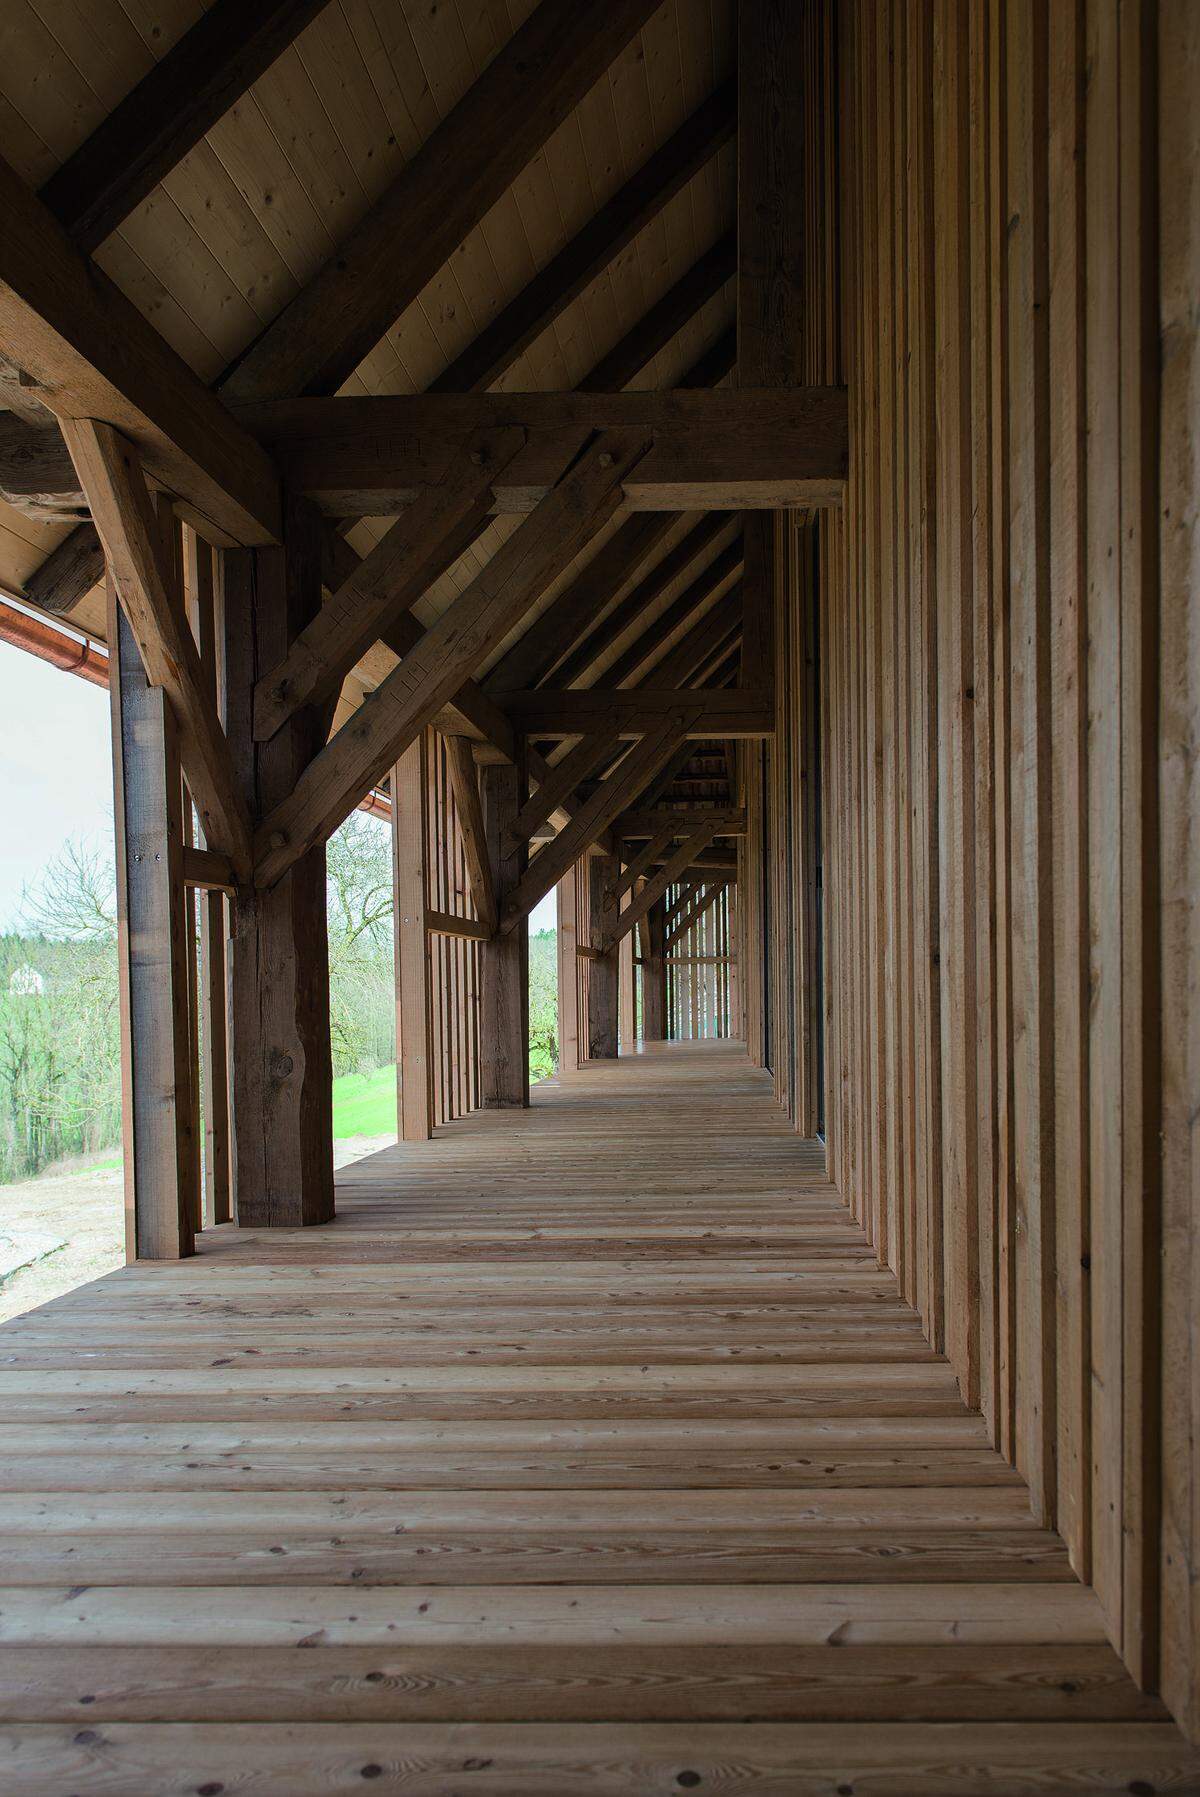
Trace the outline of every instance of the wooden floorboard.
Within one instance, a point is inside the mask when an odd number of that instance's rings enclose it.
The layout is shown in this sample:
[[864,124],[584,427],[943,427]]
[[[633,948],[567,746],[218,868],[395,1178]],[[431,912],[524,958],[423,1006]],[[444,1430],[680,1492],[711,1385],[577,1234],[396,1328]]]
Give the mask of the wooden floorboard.
[[1058,1538],[1035,1525],[1024,1486],[997,1454],[824,1175],[821,1150],[793,1137],[764,1077],[734,1048],[710,1045],[659,1050],[538,1087],[529,1113],[478,1113],[341,1173],[335,1224],[302,1232],[210,1231],[192,1262],[126,1268],[0,1328],[0,1785],[22,1794],[250,1792],[285,1797],[369,1788],[429,1797],[698,1791],[868,1794],[1200,1791],[1200,1765],[1156,1700],[1138,1693],[1106,1639],[1097,1600],[1075,1581]]

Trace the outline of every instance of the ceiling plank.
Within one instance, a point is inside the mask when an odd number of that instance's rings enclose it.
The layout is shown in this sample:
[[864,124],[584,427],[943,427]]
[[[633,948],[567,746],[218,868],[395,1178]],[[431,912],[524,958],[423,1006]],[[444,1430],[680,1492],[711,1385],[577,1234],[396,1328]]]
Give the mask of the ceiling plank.
[[689,728],[692,714],[679,709],[677,698],[675,710],[655,720],[612,773],[575,812],[569,824],[535,856],[506,903],[501,920],[502,931],[516,927],[611,824],[613,818],[635,800],[673,752],[680,737]]
[[[735,133],[736,121],[734,83],[730,82],[713,93],[517,295],[428,389],[432,392],[460,392],[489,387],[606,267]],[[693,316],[699,304],[693,303],[687,317]]]
[[233,763],[194,638],[160,562],[160,532],[136,450],[109,425],[95,420],[63,419],[63,431],[103,541],[112,578],[152,685],[162,687],[178,724],[182,765],[200,816],[206,842],[229,855],[237,872],[244,877],[249,871],[251,818],[234,776]]
[[39,196],[80,249],[89,254],[122,223],[319,13],[328,0],[258,0],[250,7],[242,0],[216,0],[40,189]]
[[624,839],[650,837],[661,828],[671,826],[675,836],[698,824],[712,823],[717,836],[744,834],[746,829],[746,813],[744,808],[723,806],[686,810],[663,807],[647,807],[643,805],[620,815],[613,823],[614,834]]
[[489,644],[512,628],[552,578],[620,505],[622,479],[646,447],[641,438],[604,433],[591,442],[571,471],[499,549],[468,586],[305,770],[294,790],[262,824],[255,841],[256,884],[269,887],[313,844],[324,839],[436,714],[486,654]]
[[5,162],[0,158],[0,336],[6,355],[36,381],[40,398],[59,416],[102,419],[115,427],[136,446],[146,470],[182,502],[181,511],[208,539],[255,546],[278,540],[281,527],[280,482],[270,458],[104,273],[76,250],[54,217]]
[[507,189],[655,10],[659,0],[543,0],[309,283],[259,338],[223,385],[228,395],[248,399],[290,395],[335,393]]

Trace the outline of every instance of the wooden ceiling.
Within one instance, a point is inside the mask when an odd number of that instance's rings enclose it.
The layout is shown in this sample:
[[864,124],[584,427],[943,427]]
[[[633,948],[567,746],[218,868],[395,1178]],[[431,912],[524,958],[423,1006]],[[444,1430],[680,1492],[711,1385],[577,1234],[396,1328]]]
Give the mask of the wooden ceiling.
[[[331,0],[93,252],[96,262],[203,380],[215,385],[330,258],[535,8],[530,0]],[[670,0],[659,8],[344,382],[342,393],[420,393],[438,382],[531,282],[721,88],[731,75],[733,0]],[[31,186],[41,189],[206,11],[193,0],[6,0],[0,19],[0,153]],[[578,385],[733,227],[736,152],[727,135],[681,186],[488,385],[507,391],[566,390]],[[695,514],[673,517],[653,550],[612,589],[610,611],[663,568],[635,629],[610,627],[607,639],[575,680],[640,677],[623,662],[635,634],[662,615],[656,654],[666,656],[735,583],[735,519],[680,548],[700,521]],[[733,279],[713,278],[709,296],[636,374],[632,385],[664,388],[677,384],[734,322]],[[0,503],[0,585],[17,593],[69,530]],[[519,520],[499,517],[413,609],[422,624],[442,612]],[[545,594],[539,610],[552,605],[623,527],[617,519]],[[343,710],[386,671],[394,658],[376,648],[347,682]],[[93,591],[72,614],[76,623],[102,637],[104,609]],[[348,534],[360,554],[368,551],[385,526],[366,518]],[[481,677],[512,645],[497,642]]]

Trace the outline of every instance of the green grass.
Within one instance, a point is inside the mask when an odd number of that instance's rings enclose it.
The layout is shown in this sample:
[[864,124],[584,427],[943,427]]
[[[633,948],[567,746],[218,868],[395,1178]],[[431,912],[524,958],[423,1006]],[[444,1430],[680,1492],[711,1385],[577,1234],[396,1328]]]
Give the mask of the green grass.
[[396,1133],[396,1069],[393,1063],[366,1075],[348,1074],[336,1078],[333,1083],[333,1133],[336,1138],[359,1136],[375,1136]]

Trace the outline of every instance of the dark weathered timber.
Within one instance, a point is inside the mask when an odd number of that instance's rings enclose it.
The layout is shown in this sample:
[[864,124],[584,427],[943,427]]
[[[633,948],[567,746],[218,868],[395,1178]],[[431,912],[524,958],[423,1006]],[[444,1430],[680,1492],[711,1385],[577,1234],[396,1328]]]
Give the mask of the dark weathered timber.
[[507,188],[652,13],[657,0],[544,0],[502,49],[322,269],[263,334],[224,383],[224,392],[242,399],[335,392]]
[[[742,564],[742,545],[740,536],[710,563],[666,609],[650,621],[623,653],[605,671],[603,677],[607,685],[620,686],[642,672],[645,665],[674,634],[717,595],[714,610],[724,605],[723,589],[738,578]],[[672,671],[663,671],[662,664],[657,664],[646,674],[642,674],[641,683],[667,687],[680,683]]]
[[[431,386],[430,392],[459,392],[489,387],[545,329],[597,277],[686,183],[733,135],[736,125],[735,94],[732,82],[715,91],[495,318]],[[693,299],[670,335],[705,301]],[[656,350],[652,349],[638,364],[640,368]],[[699,286],[715,276],[700,276]],[[675,307],[688,303],[681,295]]]
[[[523,1108],[529,1104],[528,1027],[528,932],[522,929],[494,937],[480,947],[479,1088],[482,1108]],[[513,840],[512,825],[522,802],[523,770],[519,765],[496,765],[482,769],[482,797],[490,873],[498,907],[505,905],[521,879],[526,860],[526,842]]]
[[[740,588],[734,588],[717,600],[662,659],[641,676],[641,683],[663,686],[685,685],[694,679],[741,624],[742,608]],[[657,641],[639,642],[629,651],[630,656],[640,651],[638,666],[665,640],[669,631],[657,632]],[[619,663],[619,671],[610,676],[619,680],[627,676],[631,669]],[[675,625],[682,621],[682,616],[676,616]]]
[[[587,1022],[587,1050],[589,1059],[616,1059],[618,1054],[619,1024],[619,959],[617,949],[613,947],[594,956],[589,963]],[[589,882],[589,917],[592,946],[598,948],[607,941],[616,915],[615,886],[620,867],[616,855],[595,855],[585,862],[585,876]]]
[[328,0],[258,0],[248,8],[243,0],[216,0],[39,190],[39,196],[80,249],[89,253],[111,234],[278,57],[325,5]]
[[[729,234],[708,250],[638,322],[635,326],[603,356],[588,376],[579,385],[579,391],[618,391],[629,384],[659,351],[668,344],[733,275],[737,264],[734,237]],[[701,386],[710,384],[705,378],[694,383]],[[680,386],[692,384],[685,379]]]
[[[235,910],[229,1008],[236,1215],[241,1225],[291,1227],[328,1222],[334,1210],[325,850],[320,842],[306,849],[269,891],[240,890]],[[253,815],[262,815],[289,793],[325,738],[326,718],[312,709],[301,712],[264,744],[253,739],[252,699],[256,669],[277,661],[320,606],[321,522],[300,503],[289,505],[284,548],[227,552],[221,557],[225,635],[225,715],[235,770]]]

